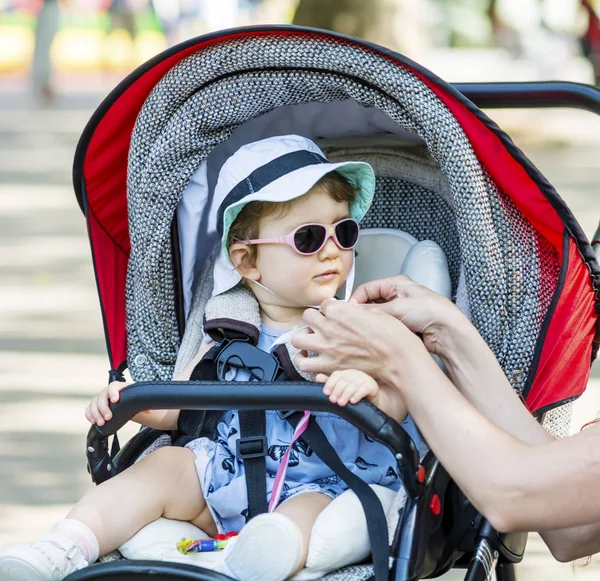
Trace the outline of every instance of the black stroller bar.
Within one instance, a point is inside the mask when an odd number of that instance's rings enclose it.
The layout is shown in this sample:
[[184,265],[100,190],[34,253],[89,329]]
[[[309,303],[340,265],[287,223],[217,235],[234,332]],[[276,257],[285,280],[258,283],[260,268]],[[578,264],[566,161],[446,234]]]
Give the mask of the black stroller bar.
[[120,402],[110,405],[114,417],[102,426],[93,425],[87,436],[88,457],[100,461],[108,449],[107,441],[109,436],[114,434],[136,414],[149,409],[193,409],[220,410],[234,409],[257,410],[305,410],[329,412],[344,418],[365,434],[387,446],[395,455],[407,493],[413,498],[419,496],[422,486],[418,480],[419,454],[413,442],[401,425],[369,402],[364,401],[342,407],[329,401],[322,391],[322,385],[308,382],[286,382],[283,390],[280,383],[255,382],[241,386],[239,382],[226,382],[174,381],[170,382],[138,382],[120,391]]
[[541,82],[507,82],[475,83],[453,83],[452,86],[459,91],[480,108],[578,108],[600,115],[600,89],[590,85],[564,81],[545,81]]

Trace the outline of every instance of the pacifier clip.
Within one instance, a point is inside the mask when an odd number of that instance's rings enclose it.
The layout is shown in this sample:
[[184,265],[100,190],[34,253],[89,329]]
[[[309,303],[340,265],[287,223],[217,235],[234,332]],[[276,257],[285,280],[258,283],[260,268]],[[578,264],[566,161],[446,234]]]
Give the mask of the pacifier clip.
[[270,513],[274,511],[278,504],[282,493],[290,455],[293,445],[306,429],[309,421],[311,412],[307,410],[305,410],[302,417],[295,428],[290,444],[283,456],[277,472],[268,507],[268,512]]

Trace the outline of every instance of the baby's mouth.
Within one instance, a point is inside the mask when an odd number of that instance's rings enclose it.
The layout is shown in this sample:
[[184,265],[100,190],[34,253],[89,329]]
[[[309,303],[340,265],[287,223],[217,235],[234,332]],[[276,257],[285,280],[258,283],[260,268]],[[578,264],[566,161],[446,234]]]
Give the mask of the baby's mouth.
[[313,279],[319,281],[325,281],[330,280],[337,276],[339,274],[338,270],[334,269],[330,269],[328,270],[323,272],[318,275],[314,276]]

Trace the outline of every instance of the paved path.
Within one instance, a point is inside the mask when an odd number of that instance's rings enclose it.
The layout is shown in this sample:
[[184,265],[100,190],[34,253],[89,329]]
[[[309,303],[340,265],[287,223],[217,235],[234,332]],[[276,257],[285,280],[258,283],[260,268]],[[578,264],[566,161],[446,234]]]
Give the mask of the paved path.
[[[105,384],[107,368],[100,316],[84,223],[70,185],[70,170],[76,141],[99,98],[95,95],[69,95],[65,104],[53,110],[36,110],[20,92],[0,93],[0,403],[0,547],[15,541],[31,539],[46,531],[90,486],[84,463],[84,435],[88,429],[82,411],[92,395]],[[557,126],[556,116],[546,113],[544,118],[527,115],[525,123],[546,130],[550,146],[530,140],[521,120],[504,120],[516,130],[514,136],[563,195],[591,237],[600,213],[598,156],[600,152],[600,119],[577,118]],[[578,568],[554,563],[539,539],[532,538],[525,563],[520,568],[522,580],[588,580],[600,578],[600,565]],[[575,425],[579,426],[600,408],[600,380],[592,380],[588,394],[577,404]],[[574,143],[561,143],[563,134],[580,139]],[[452,572],[446,580],[462,578]]]

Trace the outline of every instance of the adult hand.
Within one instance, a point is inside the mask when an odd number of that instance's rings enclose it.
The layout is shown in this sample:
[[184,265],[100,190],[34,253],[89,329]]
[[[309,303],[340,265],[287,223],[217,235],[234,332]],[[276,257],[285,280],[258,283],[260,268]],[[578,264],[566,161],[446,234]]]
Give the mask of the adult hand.
[[452,302],[445,297],[415,282],[403,275],[399,275],[366,283],[357,288],[350,301],[371,309],[374,309],[392,316],[400,321],[411,331],[420,335],[427,350],[431,353],[443,355],[451,330],[460,327],[472,327],[469,321]]
[[337,370],[350,369],[358,369],[366,373],[380,383],[387,383],[389,379],[388,370],[392,365],[408,365],[416,359],[431,359],[419,339],[402,323],[381,310],[361,307],[357,304],[348,304],[341,301],[329,300],[323,303],[320,311],[311,308],[303,313],[306,324],[312,329],[312,333],[295,334],[292,340],[294,346],[306,352],[318,353],[317,357],[308,357],[306,353],[299,354],[294,361],[301,371],[330,374]]

